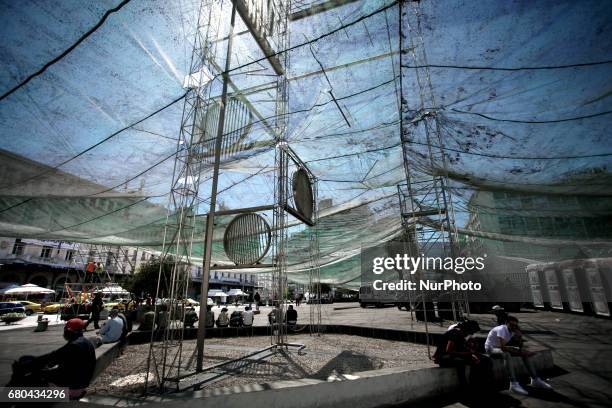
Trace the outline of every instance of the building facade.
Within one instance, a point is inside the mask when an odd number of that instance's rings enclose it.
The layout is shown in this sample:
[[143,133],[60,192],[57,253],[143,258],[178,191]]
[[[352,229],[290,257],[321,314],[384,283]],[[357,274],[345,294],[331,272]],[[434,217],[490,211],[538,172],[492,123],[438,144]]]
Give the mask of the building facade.
[[15,284],[19,285],[30,283],[56,290],[62,290],[65,283],[71,283],[82,282],[88,261],[101,265],[98,270],[98,274],[103,274],[104,278],[116,281],[122,276],[135,273],[142,263],[146,262],[156,255],[152,252],[139,248],[116,247],[57,241],[0,237],[0,288]]
[[[612,201],[607,197],[562,195],[524,194],[509,192],[498,192],[480,191],[473,195],[468,206],[471,215],[465,229],[527,238],[523,240],[501,240],[485,239],[473,236],[467,236],[465,242],[473,254],[503,255],[510,257],[532,259],[540,262],[559,261],[589,257],[606,256],[609,249],[596,244],[589,246],[589,242],[605,241],[612,238]],[[535,240],[531,244],[529,238],[542,238],[566,242],[555,245],[539,245]]]

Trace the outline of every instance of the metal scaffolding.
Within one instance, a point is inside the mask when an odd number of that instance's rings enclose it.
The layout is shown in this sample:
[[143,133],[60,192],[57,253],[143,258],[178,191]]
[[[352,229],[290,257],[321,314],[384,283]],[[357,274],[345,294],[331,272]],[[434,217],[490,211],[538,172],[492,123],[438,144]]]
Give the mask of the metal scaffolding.
[[[404,165],[407,182],[398,186],[398,191],[402,221],[411,256],[418,256],[435,251],[440,257],[456,257],[458,253],[458,243],[451,195],[448,189],[448,173],[446,159],[440,134],[440,127],[427,58],[426,48],[422,35],[420,6],[418,2],[402,0],[399,4],[399,31],[400,67],[400,115],[401,137]],[[433,311],[433,301],[438,302],[438,313],[443,311],[443,303],[448,305],[446,312],[452,312],[453,320],[459,320],[468,309],[466,294],[452,292],[432,299],[425,293],[417,294],[417,302],[422,310],[425,323]],[[416,159],[413,142],[426,145],[428,165],[423,167]],[[417,93],[417,103],[411,105],[405,94],[412,91]],[[423,279],[436,279],[430,274],[420,270],[415,277]]]
[[166,323],[158,330],[152,330],[145,385],[146,390],[153,389],[159,392],[178,389],[181,377],[190,370],[183,360],[183,337],[184,305],[191,278],[191,261],[192,244],[196,229],[197,209],[202,200],[198,197],[201,173],[205,157],[210,156],[208,117],[215,109],[216,103],[209,98],[213,80],[212,73],[216,72],[211,61],[214,61],[218,46],[212,41],[217,39],[221,9],[217,1],[206,1],[201,2],[191,61],[188,89],[184,102],[182,120],[179,132],[163,245],[156,295],[157,299],[164,298],[164,303],[156,302],[154,326],[162,320]]
[[[293,346],[287,342],[287,325],[285,319],[285,295],[287,287],[287,238],[288,214],[297,215],[289,204],[290,198],[290,163],[305,171],[306,167],[286,144],[288,100],[288,85],[286,75],[289,63],[288,53],[279,51],[287,49],[289,44],[288,29],[289,2],[275,1],[260,3],[232,0],[229,34],[218,32],[218,25],[223,18],[221,2],[212,0],[201,3],[189,79],[195,81],[185,99],[165,232],[156,298],[164,298],[164,302],[156,302],[154,327],[157,320],[165,323],[160,329],[152,331],[147,369],[146,390],[153,389],[157,392],[177,391],[182,388],[198,386],[204,383],[196,374],[204,372],[203,361],[205,329],[204,324],[198,324],[198,333],[196,367],[192,367],[194,358],[185,359],[183,355],[184,315],[183,302],[186,298],[191,276],[191,250],[196,228],[197,210],[202,201],[198,198],[201,171],[204,164],[213,166],[211,197],[206,219],[204,260],[201,291],[202,299],[206,298],[210,270],[219,267],[211,266],[212,234],[216,209],[216,200],[220,159],[240,149],[238,145],[249,130],[254,116],[260,116],[234,86],[230,77],[233,35],[236,13],[241,17],[277,75],[274,124],[264,123],[276,144],[276,181],[274,189],[274,204],[268,207],[273,213],[272,244],[273,298],[278,306],[276,323],[271,326],[271,341],[273,346]],[[225,68],[221,69],[215,61],[219,40],[226,40]],[[214,80],[212,72],[222,79],[221,97],[210,98],[210,91]],[[318,239],[310,244],[313,256],[318,260]],[[225,128],[226,121],[235,124],[239,122],[237,133]],[[245,238],[250,232],[235,231],[232,236]],[[200,323],[205,321],[205,307],[200,309]],[[232,210],[224,213],[241,213],[252,209]],[[242,265],[242,267],[264,267],[264,265]],[[317,184],[309,171],[312,186]],[[230,85],[236,95],[228,95]],[[236,229],[245,224],[239,222]]]

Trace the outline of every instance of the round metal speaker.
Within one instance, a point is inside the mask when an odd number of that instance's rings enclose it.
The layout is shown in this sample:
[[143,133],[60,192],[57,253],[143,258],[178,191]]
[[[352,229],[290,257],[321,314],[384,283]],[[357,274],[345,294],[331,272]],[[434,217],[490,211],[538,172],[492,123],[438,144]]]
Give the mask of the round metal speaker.
[[311,183],[310,179],[307,173],[304,169],[299,169],[293,173],[292,181],[293,199],[297,211],[303,216],[309,220],[312,220],[314,210],[313,195]]
[[266,220],[260,215],[253,213],[247,213],[236,216],[228,225],[224,234],[224,250],[229,259],[238,265],[251,265],[261,260],[266,254],[270,246],[271,240],[271,230]]

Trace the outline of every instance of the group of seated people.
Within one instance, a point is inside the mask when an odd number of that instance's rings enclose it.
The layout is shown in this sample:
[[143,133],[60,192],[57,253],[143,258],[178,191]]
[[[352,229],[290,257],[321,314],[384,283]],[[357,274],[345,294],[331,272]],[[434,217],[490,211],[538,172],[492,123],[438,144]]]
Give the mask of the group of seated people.
[[[207,328],[217,327],[221,328],[230,327],[251,327],[253,324],[254,315],[251,306],[245,306],[244,311],[235,310],[230,315],[227,308],[223,307],[220,312],[218,317],[215,320],[215,314],[212,310],[212,306],[207,306],[206,317],[205,324]],[[269,324],[274,325],[278,322],[285,320],[288,326],[293,327],[297,324],[297,320],[298,316],[297,311],[290,304],[283,318],[283,313],[279,305],[276,306],[268,315]]]
[[489,331],[484,346],[473,335],[480,331],[479,324],[473,320],[468,320],[451,325],[441,338],[433,358],[436,363],[443,367],[457,367],[460,382],[464,385],[469,384],[465,374],[465,367],[470,365],[470,385],[482,384],[492,381],[492,359],[498,358],[503,359],[504,366],[510,379],[510,391],[523,395],[529,394],[521,385],[517,375],[510,361],[513,356],[520,357],[531,377],[531,387],[550,390],[553,388],[539,377],[530,358],[536,354],[524,348],[524,342],[518,323],[518,318],[511,316],[507,316],[504,323],[498,325]]
[[246,306],[243,311],[236,310],[229,316],[227,307],[222,308],[217,319],[215,321],[215,315],[210,305],[208,305],[206,311],[205,328],[211,328],[215,326],[222,328],[229,327],[251,327],[253,324],[253,312],[251,306]]
[[280,322],[286,322],[289,327],[295,327],[297,323],[298,315],[297,310],[294,309],[292,305],[288,306],[285,316],[283,316],[283,312],[279,304],[277,302],[274,308],[268,315],[268,320],[270,325],[274,325]]

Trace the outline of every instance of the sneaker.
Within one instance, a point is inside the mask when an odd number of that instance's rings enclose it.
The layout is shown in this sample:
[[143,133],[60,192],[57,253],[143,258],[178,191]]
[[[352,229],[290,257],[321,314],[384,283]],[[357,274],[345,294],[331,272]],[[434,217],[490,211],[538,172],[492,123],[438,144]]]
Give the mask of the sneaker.
[[522,395],[528,395],[528,392],[517,382],[511,382],[509,390],[512,392]]
[[535,388],[545,389],[548,390],[552,390],[552,386],[551,386],[540,378],[536,378],[534,379],[532,378],[530,385],[531,386]]

